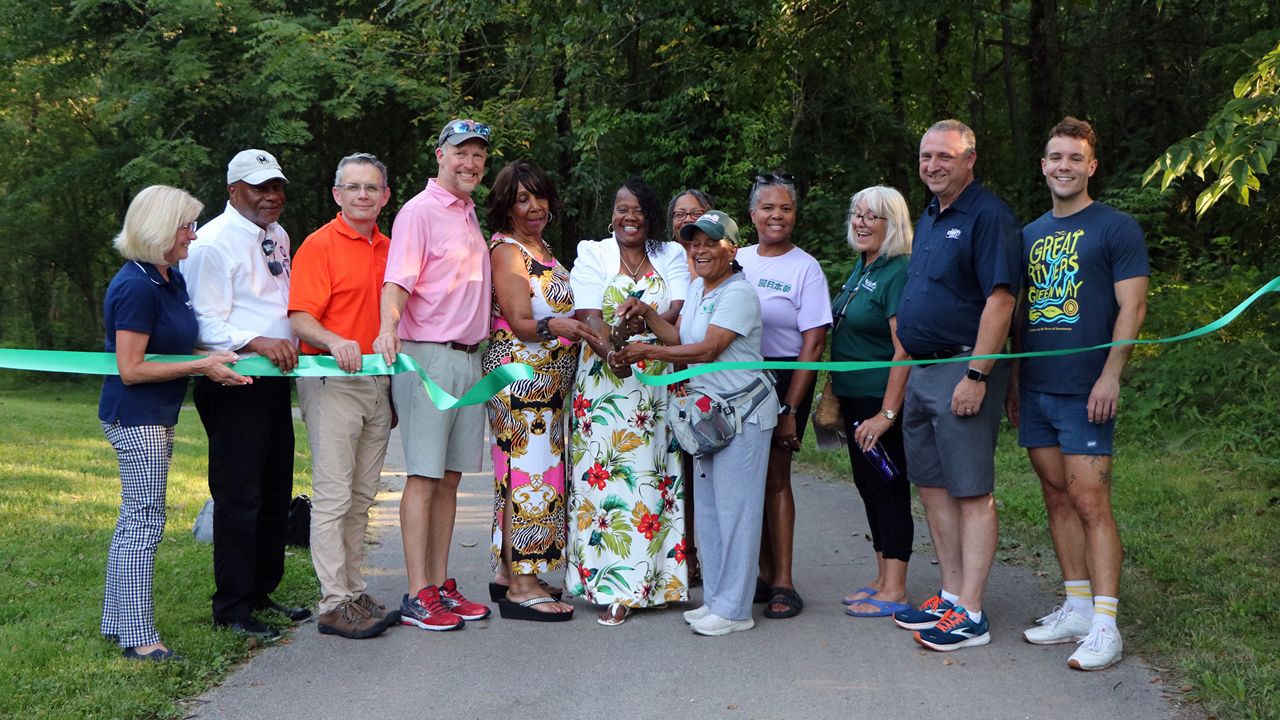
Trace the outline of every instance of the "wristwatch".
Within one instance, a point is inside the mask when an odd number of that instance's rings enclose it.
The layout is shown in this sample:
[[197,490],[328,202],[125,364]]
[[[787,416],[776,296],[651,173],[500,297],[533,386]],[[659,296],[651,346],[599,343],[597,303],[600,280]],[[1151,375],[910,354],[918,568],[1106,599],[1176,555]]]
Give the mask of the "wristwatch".
[[556,335],[549,330],[549,323],[552,318],[548,317],[537,320],[536,327],[536,335],[542,340],[547,341],[556,340]]
[[779,407],[779,415],[787,414],[794,415],[797,413],[797,410],[790,405],[785,403],[781,403]]
[[885,408],[881,410],[879,414],[883,416],[891,421],[891,423],[895,421],[898,416],[898,413],[890,409]]
[[967,369],[965,377],[969,380],[980,383],[986,381],[989,374],[985,374],[971,367]]

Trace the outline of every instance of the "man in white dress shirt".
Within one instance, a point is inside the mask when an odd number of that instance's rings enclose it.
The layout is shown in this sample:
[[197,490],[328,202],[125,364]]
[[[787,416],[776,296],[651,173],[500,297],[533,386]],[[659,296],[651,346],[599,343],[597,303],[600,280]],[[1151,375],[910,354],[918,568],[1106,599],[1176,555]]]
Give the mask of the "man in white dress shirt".
[[[310,617],[310,610],[280,606],[269,597],[283,577],[285,533],[292,488],[294,439],[289,378],[257,377],[248,385],[230,387],[202,378],[195,383],[194,400],[209,439],[208,478],[214,505],[214,571],[216,590],[212,597],[213,623],[267,640],[277,640],[280,632],[252,617],[257,610],[275,610],[296,621]],[[275,157],[263,150],[251,149],[239,152],[229,163],[227,177],[229,201],[223,213],[201,228],[182,267],[199,324],[199,347],[265,356],[284,373],[297,365],[298,350],[287,313],[290,269],[288,233],[276,222],[284,206],[286,179]]]

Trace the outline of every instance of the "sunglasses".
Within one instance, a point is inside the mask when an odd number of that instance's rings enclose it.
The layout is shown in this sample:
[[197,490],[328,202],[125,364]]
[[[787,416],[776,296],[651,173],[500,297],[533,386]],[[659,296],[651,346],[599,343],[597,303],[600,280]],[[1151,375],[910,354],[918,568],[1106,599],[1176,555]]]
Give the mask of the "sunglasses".
[[276,242],[270,238],[265,238],[261,244],[262,251],[267,259],[268,268],[272,276],[279,276],[285,272],[285,266],[281,261],[273,257],[277,247]]
[[795,177],[790,174],[775,171],[755,176],[755,185],[765,185],[778,184],[795,185]]
[[441,139],[441,144],[450,137],[456,134],[469,133],[474,132],[486,141],[490,138],[491,132],[489,126],[470,120],[458,120],[449,125],[446,130]]

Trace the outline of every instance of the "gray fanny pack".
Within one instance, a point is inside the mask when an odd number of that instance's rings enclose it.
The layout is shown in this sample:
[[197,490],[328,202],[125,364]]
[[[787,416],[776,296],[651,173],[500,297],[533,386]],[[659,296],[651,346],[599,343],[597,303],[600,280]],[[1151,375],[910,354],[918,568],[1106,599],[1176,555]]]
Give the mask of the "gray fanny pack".
[[721,394],[710,391],[694,390],[674,395],[671,399],[668,412],[668,425],[682,449],[696,457],[714,453],[726,447],[741,430],[744,422],[773,392],[773,384],[765,378],[759,378],[740,390],[730,394]]

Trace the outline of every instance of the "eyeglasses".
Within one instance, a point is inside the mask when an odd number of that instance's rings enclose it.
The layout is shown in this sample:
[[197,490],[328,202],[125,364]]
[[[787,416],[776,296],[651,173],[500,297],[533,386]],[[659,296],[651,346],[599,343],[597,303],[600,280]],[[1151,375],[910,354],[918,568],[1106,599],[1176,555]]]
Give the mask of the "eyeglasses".
[[870,212],[860,213],[855,212],[852,216],[853,220],[857,220],[869,225],[885,218]]
[[758,185],[784,184],[789,185],[795,185],[795,179],[793,175],[781,172],[775,171],[769,173],[757,175],[755,179],[755,184]]
[[179,226],[178,230],[180,231],[185,229],[194,234],[197,232],[198,225],[198,221],[193,221],[186,224]]
[[261,244],[262,251],[268,262],[268,268],[272,276],[278,276],[285,272],[285,267],[283,263],[273,257],[277,247],[276,242],[270,238],[265,238]]
[[336,186],[340,189],[351,194],[358,194],[362,190],[369,195],[376,195],[385,187],[380,184],[362,184],[350,183]]
[[699,209],[688,211],[678,210],[672,213],[672,220],[676,222],[687,220],[693,221],[698,219],[704,214],[704,210]]

